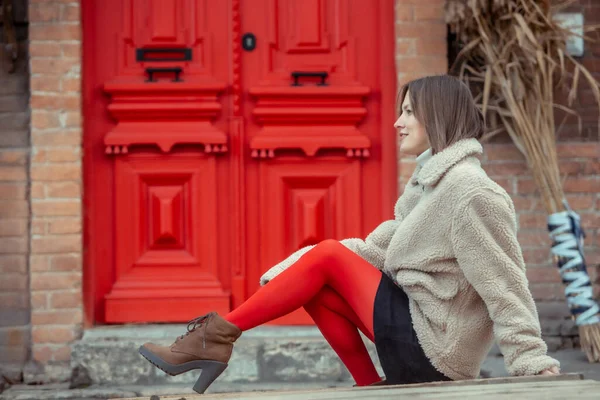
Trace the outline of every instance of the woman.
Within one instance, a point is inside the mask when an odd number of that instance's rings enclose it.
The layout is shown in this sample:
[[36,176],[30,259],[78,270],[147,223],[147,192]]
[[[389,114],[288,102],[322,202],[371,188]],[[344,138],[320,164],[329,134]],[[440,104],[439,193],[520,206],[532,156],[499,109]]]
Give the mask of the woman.
[[534,302],[528,288],[523,258],[516,236],[516,222],[513,204],[506,192],[488,177],[480,165],[481,146],[478,141],[484,130],[483,118],[465,84],[450,76],[432,76],[409,82],[400,92],[400,115],[394,126],[398,131],[401,150],[406,154],[418,155],[416,169],[395,207],[395,218],[382,223],[365,239],[328,240],[300,250],[265,273],[261,280],[262,287],[242,305],[223,318],[214,313],[192,320],[187,332],[167,348],[148,343],[139,348],[142,355],[165,372],[174,375],[194,369],[204,370],[193,389],[201,394],[226,367],[235,341],[242,332],[304,307],[343,362],[359,386],[382,382],[357,331],[374,341],[387,383],[392,384],[476,378],[495,336],[504,356],[507,369],[511,375],[557,374],[559,363],[546,355],[547,348],[540,336],[540,326]]

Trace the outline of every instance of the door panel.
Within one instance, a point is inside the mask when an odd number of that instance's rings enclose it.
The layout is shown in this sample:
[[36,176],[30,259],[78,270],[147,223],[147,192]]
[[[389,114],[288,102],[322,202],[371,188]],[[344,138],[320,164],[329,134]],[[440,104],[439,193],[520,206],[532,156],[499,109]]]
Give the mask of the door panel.
[[[221,289],[225,286],[219,277],[217,258],[217,201],[215,189],[217,176],[215,158],[201,154],[157,156],[151,153],[134,153],[129,157],[115,159],[116,193],[116,219],[119,223],[115,238],[116,264],[116,278],[111,291],[106,297],[106,317],[108,321],[143,322],[149,318],[147,308],[162,302],[172,303],[175,298],[185,302],[186,307],[179,309],[175,307],[168,312],[171,320],[189,320],[189,305],[199,309],[207,307],[206,302],[210,301],[210,307],[222,313],[229,311],[229,295]],[[150,312],[156,313],[156,309],[150,307]]]
[[[84,61],[94,66],[85,69],[85,122],[87,222],[86,252],[94,274],[87,286],[94,288],[94,321],[108,323],[185,321],[212,309],[225,314],[231,307],[231,279],[227,238],[231,235],[228,203],[230,171],[228,154],[230,99],[227,93],[230,60],[217,49],[230,43],[228,2],[217,2],[208,7],[208,0],[111,0],[102,2],[89,2],[86,6],[87,31]],[[90,57],[90,47],[97,50]]]
[[[242,62],[246,131],[246,142],[252,158],[245,169],[246,182],[247,256],[247,293],[253,293],[258,286],[258,278],[270,267],[301,247],[329,238],[363,237],[383,220],[382,203],[383,154],[381,148],[383,132],[391,131],[382,127],[381,92],[393,91],[395,86],[380,70],[383,57],[377,40],[381,22],[380,2],[356,0],[258,0],[251,3],[242,3],[242,25],[245,31],[255,34],[257,41],[256,50],[243,54]],[[312,323],[310,318],[301,310],[275,323],[300,324]]]
[[[325,239],[364,236],[392,212],[395,198],[395,139],[392,127],[395,94],[393,0],[108,0],[101,2],[83,1],[84,43],[83,49],[85,260],[86,319],[91,323],[180,322],[212,310],[224,313],[237,306],[258,289],[258,280],[264,271],[299,248]],[[273,323],[306,324],[313,322],[299,311]],[[243,34],[251,32],[256,36],[256,47],[248,52],[242,49]]]

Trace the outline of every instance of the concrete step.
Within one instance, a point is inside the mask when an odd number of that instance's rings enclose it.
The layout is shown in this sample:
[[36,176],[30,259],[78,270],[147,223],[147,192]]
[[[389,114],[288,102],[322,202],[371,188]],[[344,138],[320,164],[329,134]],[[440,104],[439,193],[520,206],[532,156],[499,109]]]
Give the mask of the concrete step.
[[[351,382],[351,376],[316,327],[275,327],[263,326],[245,333],[236,343],[229,366],[217,381],[226,383],[295,382]],[[72,357],[72,367],[88,375],[94,385],[132,385],[193,384],[199,374],[192,372],[175,377],[171,377],[154,367],[139,355],[138,347],[148,341],[168,345],[179,335],[185,332],[185,325],[145,325],[92,328],[86,331],[82,339],[73,346]],[[368,349],[379,371],[383,374],[379,365],[374,345],[365,339]]]
[[[42,386],[30,385],[21,385],[13,386],[0,395],[0,400],[102,400],[122,398],[141,397],[148,399],[155,395],[161,398],[165,396],[177,396],[177,398],[196,394],[189,384],[139,385],[119,385],[115,386],[95,385],[81,389],[69,389],[69,384],[51,384]],[[353,382],[324,382],[302,383],[295,382],[264,383],[238,383],[215,381],[206,393],[217,393],[262,392],[316,390],[327,388],[352,387]]]

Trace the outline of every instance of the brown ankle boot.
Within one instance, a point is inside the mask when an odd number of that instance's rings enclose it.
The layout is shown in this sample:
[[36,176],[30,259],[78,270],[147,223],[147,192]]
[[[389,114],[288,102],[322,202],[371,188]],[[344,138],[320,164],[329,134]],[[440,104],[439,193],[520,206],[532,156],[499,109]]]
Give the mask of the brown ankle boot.
[[172,376],[196,369],[202,369],[201,374],[193,388],[197,392],[202,394],[208,387],[226,368],[232,352],[234,342],[238,339],[242,332],[239,328],[220,317],[217,313],[213,312],[197,318],[189,322],[186,333],[176,339],[170,347],[162,346],[151,343],[146,343],[139,348],[140,354],[157,367]]

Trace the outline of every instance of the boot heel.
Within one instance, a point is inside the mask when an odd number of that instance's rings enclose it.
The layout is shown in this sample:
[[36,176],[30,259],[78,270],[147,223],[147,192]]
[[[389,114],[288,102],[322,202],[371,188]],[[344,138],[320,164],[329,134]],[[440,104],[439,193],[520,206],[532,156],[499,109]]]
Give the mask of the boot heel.
[[227,368],[228,364],[223,363],[215,361],[201,361],[200,367],[202,371],[200,376],[193,387],[194,391],[202,395],[206,390],[213,382],[217,377],[221,375],[223,371]]

